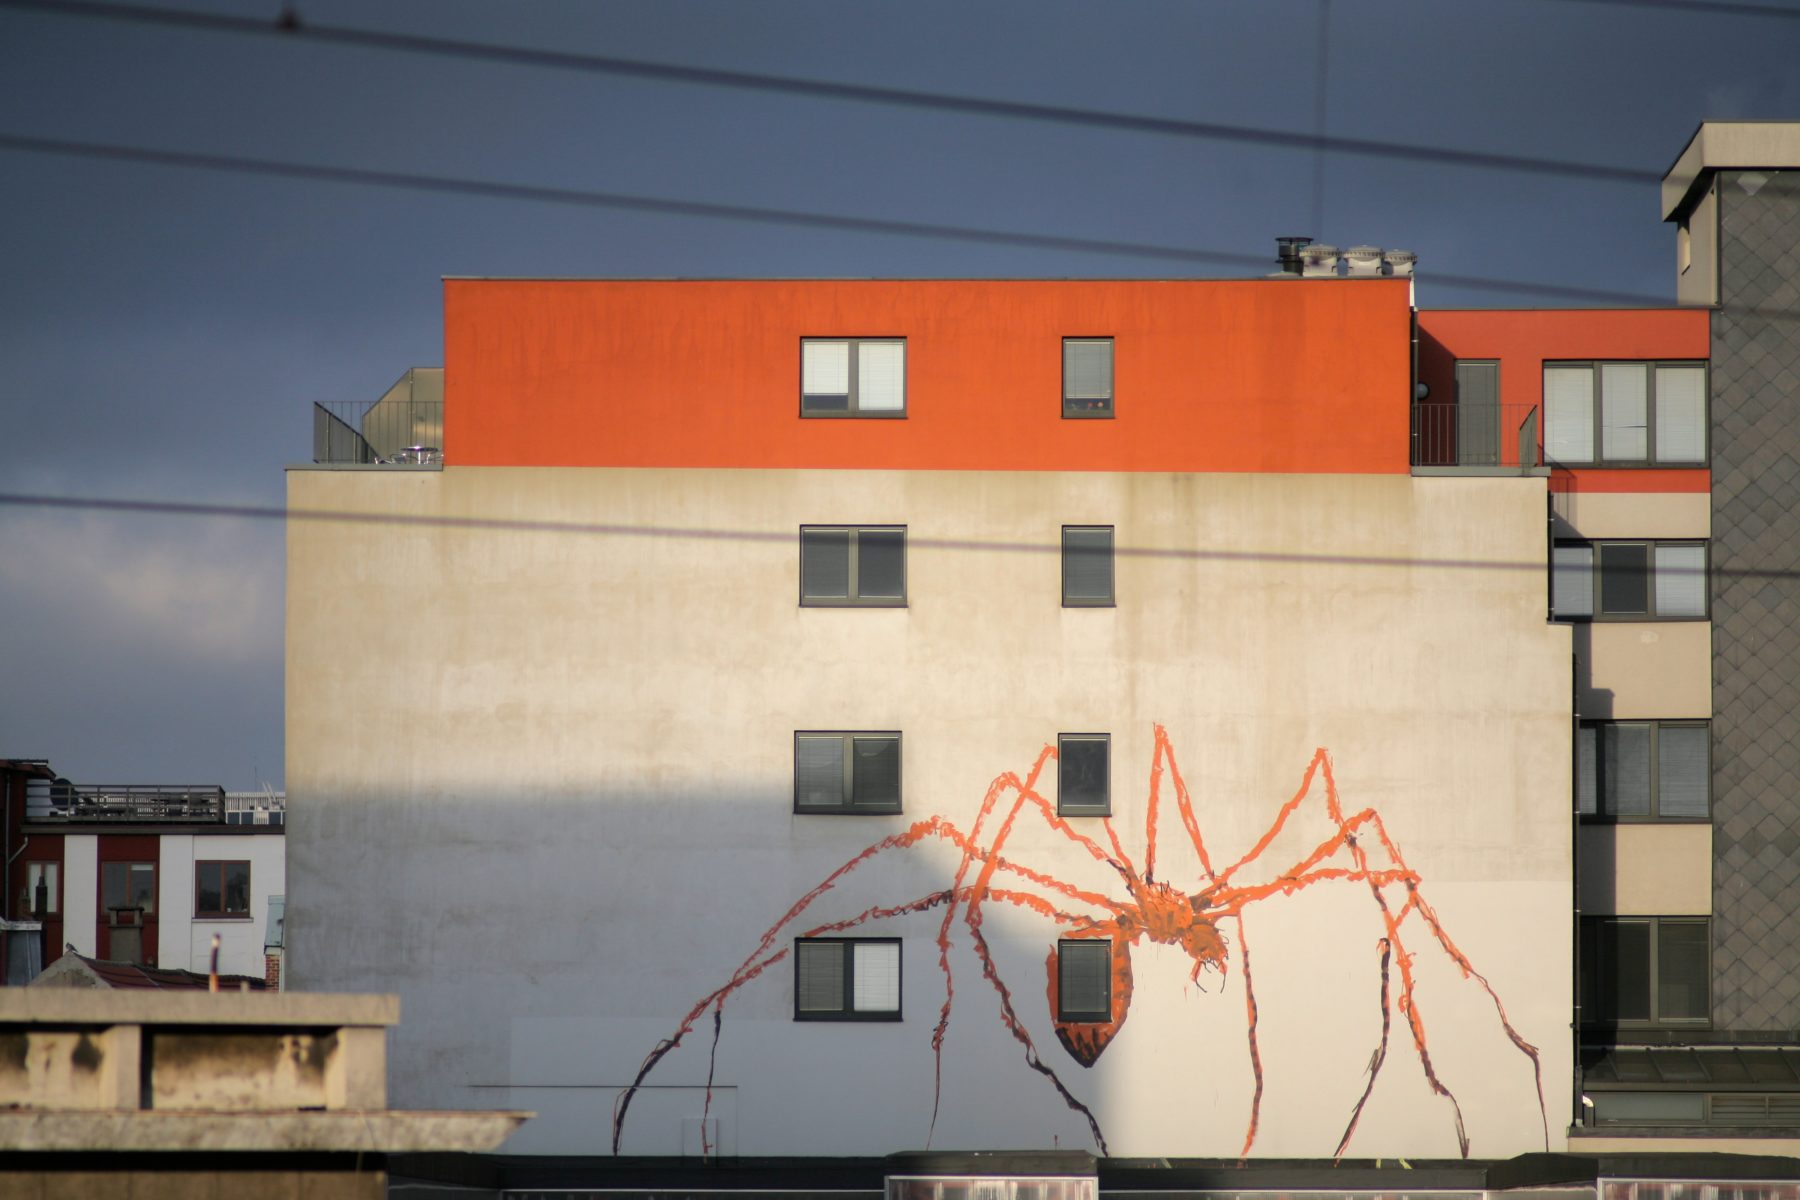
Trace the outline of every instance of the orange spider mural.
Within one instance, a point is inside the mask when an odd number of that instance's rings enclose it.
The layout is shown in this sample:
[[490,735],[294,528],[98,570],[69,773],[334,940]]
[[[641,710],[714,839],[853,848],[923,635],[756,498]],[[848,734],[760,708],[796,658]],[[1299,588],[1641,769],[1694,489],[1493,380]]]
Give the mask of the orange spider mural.
[[[790,954],[792,944],[776,946],[786,932],[799,939],[828,936],[891,917],[943,908],[935,941],[946,994],[930,1040],[936,1064],[931,1130],[935,1130],[942,1084],[942,1053],[955,995],[950,963],[951,934],[960,916],[987,981],[997,994],[1002,1021],[1030,1066],[1085,1120],[1102,1155],[1108,1147],[1098,1120],[1042,1055],[1014,1006],[1012,989],[1000,976],[983,929],[987,906],[998,902],[1034,913],[1057,925],[1060,939],[1110,942],[1111,1020],[1064,1021],[1059,1000],[1058,948],[1053,944],[1047,961],[1050,1016],[1059,1042],[1078,1065],[1092,1066],[1127,1020],[1132,994],[1132,948],[1147,943],[1177,948],[1192,960],[1191,980],[1215,971],[1223,980],[1235,946],[1243,987],[1253,1089],[1241,1154],[1247,1157],[1257,1138],[1263,1090],[1257,1004],[1243,914],[1251,904],[1332,881],[1365,887],[1380,921],[1379,964],[1380,1036],[1368,1063],[1366,1084],[1349,1114],[1334,1156],[1344,1155],[1387,1058],[1393,1014],[1398,1011],[1431,1092],[1446,1103],[1463,1158],[1470,1153],[1461,1105],[1434,1068],[1415,991],[1414,956],[1405,943],[1408,923],[1488,996],[1505,1036],[1531,1066],[1547,1148],[1548,1128],[1539,1051],[1512,1026],[1499,995],[1451,939],[1375,808],[1344,814],[1327,750],[1315,750],[1298,787],[1251,849],[1229,865],[1214,866],[1165,729],[1156,725],[1141,869],[1127,853],[1108,818],[1100,819],[1104,845],[1075,828],[1037,789],[1038,778],[1057,751],[1046,745],[1024,778],[1008,771],[993,781],[967,834],[940,816],[927,817],[859,852],[795,902],[766,933],[726,982],[693,1005],[672,1034],[653,1048],[613,1107],[612,1147],[617,1155],[631,1101],[658,1063],[685,1040],[709,1009],[712,1015],[712,1057],[716,1060],[725,1001]],[[898,904],[872,907],[843,919],[796,929],[802,915],[850,874],[884,854],[928,841],[948,842],[962,855],[948,887]],[[1021,816],[1033,815],[1120,877],[1124,897],[1088,890],[1006,857],[1003,852]],[[1316,779],[1322,779],[1329,833],[1297,862],[1268,882],[1241,885],[1233,881],[1266,853],[1311,793]],[[1176,812],[1200,864],[1198,890],[1187,892],[1156,877],[1158,826],[1165,777],[1171,786]],[[713,1072],[709,1066],[706,1093],[710,1113]],[[1070,900],[1089,912],[1064,911]]]

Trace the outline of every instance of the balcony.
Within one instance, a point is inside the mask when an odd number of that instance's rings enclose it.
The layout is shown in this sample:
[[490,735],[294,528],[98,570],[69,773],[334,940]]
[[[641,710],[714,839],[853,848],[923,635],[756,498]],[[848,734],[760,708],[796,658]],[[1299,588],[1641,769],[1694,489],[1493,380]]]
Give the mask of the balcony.
[[434,467],[444,463],[443,412],[443,368],[412,368],[376,401],[315,402],[313,462],[320,464],[355,466]]
[[34,779],[26,784],[26,821],[53,824],[226,824],[227,806],[225,789],[214,786],[150,785],[75,785],[63,779],[52,780]]
[[1483,403],[1420,403],[1412,405],[1411,462],[1414,474],[1522,475],[1543,473],[1538,405]]

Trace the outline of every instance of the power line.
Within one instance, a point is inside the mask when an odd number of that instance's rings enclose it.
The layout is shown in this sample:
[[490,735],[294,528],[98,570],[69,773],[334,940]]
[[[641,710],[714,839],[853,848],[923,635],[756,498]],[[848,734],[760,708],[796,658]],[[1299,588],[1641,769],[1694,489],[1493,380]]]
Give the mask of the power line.
[[[15,493],[0,493],[0,507],[31,507],[58,510],[240,519],[445,528],[474,531],[570,534],[654,539],[667,538],[795,544],[792,530],[727,529],[701,526],[677,526],[386,513],[357,510],[290,508],[273,506]],[[1548,560],[1495,560],[1206,549],[1115,547],[1115,556],[1132,558],[1388,568],[1392,567],[1541,572],[1549,569]],[[1061,553],[1061,543],[921,537],[908,530],[908,548],[1021,553]],[[1800,571],[1714,568],[1707,571],[1713,578],[1800,579]]]
[[1768,4],[1729,2],[1725,0],[1560,0],[1564,3],[1578,3],[1699,13],[1722,16],[1800,20],[1800,9]]
[[1372,139],[1343,137],[1265,128],[804,78],[389,32],[300,21],[291,8],[280,18],[268,20],[96,0],[0,0],[0,7],[220,33],[255,36],[599,74],[669,83],[678,83],[842,101],[1297,150],[1634,184],[1660,184],[1661,173],[1644,169]]
[[[256,175],[583,207],[1000,245],[1225,266],[1267,274],[1273,261],[1268,257],[1200,248],[814,212],[420,174],[37,137],[0,132],[0,149]],[[1555,296],[1578,301],[1635,306],[1667,306],[1667,298],[1643,293],[1433,273],[1432,282],[1496,293]]]

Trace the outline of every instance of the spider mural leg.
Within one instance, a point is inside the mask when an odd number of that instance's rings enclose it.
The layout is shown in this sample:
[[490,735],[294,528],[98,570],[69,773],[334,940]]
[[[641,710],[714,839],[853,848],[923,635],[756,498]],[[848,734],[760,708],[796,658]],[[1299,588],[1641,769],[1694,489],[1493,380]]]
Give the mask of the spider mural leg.
[[[1023,1048],[1028,1066],[1046,1077],[1068,1106],[1083,1115],[1102,1154],[1107,1153],[1105,1137],[1093,1112],[1073,1095],[1056,1071],[1043,1061],[1032,1038],[1016,1013],[1009,988],[1000,977],[982,928],[984,900],[989,897],[992,878],[1002,861],[1000,855],[1021,811],[1031,807],[1054,829],[1086,848],[1093,857],[1112,866],[1129,882],[1136,882],[1135,871],[1124,858],[1108,821],[1105,826],[1119,858],[1111,857],[1097,844],[1077,831],[1033,788],[1021,787],[994,837],[967,900],[964,918],[982,966],[983,974],[999,996],[1003,1024]],[[1129,958],[1114,954],[1115,980],[1123,969],[1123,987],[1130,992]],[[1110,935],[1118,929],[1113,922],[1089,921],[1086,926],[1093,936]],[[1038,759],[1038,769],[1055,751],[1048,746]],[[1118,906],[1104,901],[1105,906],[1118,912]],[[1123,1013],[1116,1020],[1122,1024]]]
[[1241,914],[1234,917],[1240,952],[1243,959],[1242,968],[1247,1018],[1247,1036],[1254,1083],[1250,1114],[1244,1143],[1240,1151],[1240,1166],[1246,1159],[1257,1135],[1264,1082],[1257,1032],[1258,1013],[1250,964],[1250,954]]
[[[1400,976],[1399,994],[1393,1001],[1405,1019],[1415,1053],[1430,1089],[1450,1106],[1461,1156],[1468,1158],[1469,1142],[1460,1103],[1438,1074],[1430,1054],[1424,1017],[1417,1002],[1412,953],[1406,947],[1401,926],[1417,911],[1434,938],[1464,977],[1474,979],[1493,1003],[1505,1036],[1531,1062],[1546,1146],[1548,1142],[1547,1107],[1544,1103],[1540,1054],[1514,1029],[1496,992],[1452,940],[1421,894],[1419,875],[1408,866],[1377,811],[1369,807],[1347,818],[1343,812],[1327,751],[1317,750],[1294,797],[1280,810],[1274,823],[1247,855],[1220,874],[1214,899],[1225,911],[1240,912],[1246,904],[1278,893],[1291,894],[1311,884],[1328,880],[1360,882],[1367,887],[1383,923],[1386,941]],[[1226,887],[1231,876],[1266,850],[1311,790],[1315,778],[1323,778],[1326,812],[1337,832],[1318,845],[1305,859],[1271,883],[1249,888]],[[1385,869],[1372,866],[1361,837],[1373,834],[1388,865]],[[1384,888],[1402,886],[1407,899],[1397,909],[1389,901]],[[1354,869],[1321,866],[1341,852],[1348,852]],[[1352,1130],[1363,1106],[1360,1100],[1352,1119]],[[1386,1016],[1380,1059],[1385,1060]]]
[[[997,895],[988,888],[995,868],[1011,871],[1053,891],[1118,914],[1123,908],[1102,895],[1075,888],[1050,876],[1009,863],[999,856],[999,846],[1021,806],[1034,798],[1055,827],[1082,844],[1095,858],[1107,859],[1100,847],[1057,818],[1036,790],[1037,780],[1055,753],[1054,747],[1044,746],[1024,780],[1009,772],[996,778],[989,787],[967,839],[960,844],[963,851],[953,882],[951,903],[946,910],[937,935],[938,961],[945,983],[945,997],[931,1040],[934,1059],[934,1082],[932,1112],[926,1144],[929,1149],[941,1107],[942,1049],[948,1028],[954,996],[953,976],[949,959],[951,929],[960,905],[978,894]],[[1004,796],[1011,792],[1016,796],[994,844],[984,847],[980,843],[981,832]],[[971,866],[978,860],[984,864],[981,883],[974,887],[964,886]]]
[[1334,1154],[1334,1162],[1341,1159],[1355,1131],[1364,1107],[1373,1091],[1387,1052],[1391,1027],[1390,984],[1389,968],[1392,950],[1391,943],[1383,937],[1378,943],[1380,965],[1379,1004],[1381,1016],[1381,1031],[1378,1045],[1372,1055],[1367,1069],[1368,1081],[1352,1112],[1347,1125]]

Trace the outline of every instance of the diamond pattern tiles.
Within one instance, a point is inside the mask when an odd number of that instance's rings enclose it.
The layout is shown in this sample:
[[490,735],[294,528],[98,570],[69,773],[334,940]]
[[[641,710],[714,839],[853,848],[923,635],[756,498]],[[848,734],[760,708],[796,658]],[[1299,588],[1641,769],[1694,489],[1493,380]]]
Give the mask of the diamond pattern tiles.
[[1714,316],[1712,342],[1713,575],[1714,1026],[1731,1030],[1800,1030],[1800,171],[1777,173],[1726,172],[1721,180],[1720,310]]

